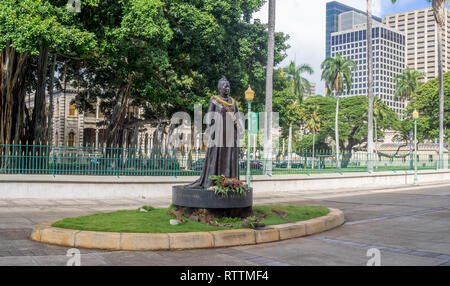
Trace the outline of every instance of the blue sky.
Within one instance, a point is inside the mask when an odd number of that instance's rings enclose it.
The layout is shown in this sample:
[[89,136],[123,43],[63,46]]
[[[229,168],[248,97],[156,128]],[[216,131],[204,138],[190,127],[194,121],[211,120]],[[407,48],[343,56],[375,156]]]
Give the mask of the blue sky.
[[[320,64],[325,58],[325,20],[326,2],[330,2],[330,0],[278,0],[276,3],[276,31],[286,33],[290,35],[288,43],[291,47],[287,52],[287,58],[278,66],[282,67],[286,66],[290,61],[295,59],[297,64],[307,63],[313,68],[315,72],[312,76],[306,75],[305,77],[317,84],[316,94],[324,94],[324,83],[320,82]],[[374,15],[382,17],[386,15],[401,12],[429,7],[432,5],[425,0],[398,0],[396,4],[392,4],[390,0],[373,0],[373,11]],[[364,11],[366,10],[366,0],[340,0],[339,2]],[[255,14],[253,18],[261,19],[262,23],[267,23],[268,14],[267,3],[260,11]]]
[[[396,4],[393,5],[389,3],[387,3],[391,5],[385,7],[382,16],[389,14],[402,12],[412,10],[425,8],[431,6],[431,4],[424,0],[416,0],[412,1],[398,0]],[[386,1],[389,2],[391,1]]]

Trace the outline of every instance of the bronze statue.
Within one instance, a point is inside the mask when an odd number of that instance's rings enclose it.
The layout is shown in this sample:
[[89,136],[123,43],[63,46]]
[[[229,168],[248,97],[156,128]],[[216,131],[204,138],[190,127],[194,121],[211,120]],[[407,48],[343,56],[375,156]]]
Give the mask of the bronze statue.
[[[229,178],[239,178],[239,147],[238,142],[239,138],[238,133],[243,129],[242,122],[239,118],[238,114],[239,110],[236,102],[233,98],[229,96],[230,92],[230,85],[227,79],[223,77],[218,81],[219,96],[213,96],[210,100],[208,113],[216,112],[222,118],[220,126],[215,126],[213,134],[210,134],[209,141],[213,140],[222,134],[222,140],[219,140],[222,144],[218,146],[208,144],[205,160],[202,167],[200,178],[190,185],[184,186],[187,188],[201,188],[206,189],[213,185],[213,181],[208,177],[212,175],[222,175]],[[228,133],[227,130],[227,123],[229,126],[231,121],[232,127],[228,126]],[[215,119],[210,123],[216,124]],[[227,142],[232,142],[232,144],[227,144]],[[229,117],[227,118],[227,112]],[[235,132],[230,132],[232,130]]]

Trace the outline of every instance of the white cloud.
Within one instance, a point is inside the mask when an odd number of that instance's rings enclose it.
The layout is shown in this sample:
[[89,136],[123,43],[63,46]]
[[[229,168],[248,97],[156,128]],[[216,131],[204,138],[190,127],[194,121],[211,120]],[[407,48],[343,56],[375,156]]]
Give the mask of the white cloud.
[[[290,38],[288,42],[291,47],[287,52],[288,56],[280,65],[282,67],[287,65],[290,61],[295,59],[297,64],[307,63],[314,69],[315,73],[311,76],[305,76],[311,81],[317,83],[317,89],[315,93],[324,94],[324,84],[320,82],[320,77],[321,73],[320,66],[321,62],[325,59],[325,37],[326,15],[326,2],[330,2],[330,0],[278,0],[276,3],[276,25],[275,30],[289,34]],[[390,0],[373,0],[373,14],[377,16],[381,16],[387,7],[386,3],[392,5]],[[361,10],[366,11],[366,0],[341,0],[340,2],[347,5]],[[268,15],[268,4],[266,3],[259,12],[254,14],[254,19],[261,19],[262,23],[267,23]]]

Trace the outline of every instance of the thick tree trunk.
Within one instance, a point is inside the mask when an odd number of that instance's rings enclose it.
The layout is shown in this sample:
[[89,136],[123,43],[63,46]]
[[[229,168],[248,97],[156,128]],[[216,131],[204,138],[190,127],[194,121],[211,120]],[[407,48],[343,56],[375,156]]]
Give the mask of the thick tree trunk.
[[41,47],[39,55],[37,71],[37,84],[34,101],[34,106],[32,116],[32,120],[33,140],[38,144],[45,142],[47,133],[46,130],[46,82],[48,66],[49,47],[45,45]]
[[53,109],[54,107],[53,102],[54,82],[54,78],[56,67],[57,60],[56,52],[53,56],[52,65],[50,73],[50,77],[48,90],[49,98],[49,109],[47,127],[47,134],[46,139],[49,143],[53,145]]
[[339,136],[338,123],[339,105],[339,93],[336,93],[336,102],[335,121],[335,133],[336,151],[336,168],[339,169],[341,168],[340,160],[339,147]]
[[174,129],[175,131],[175,126],[170,124],[168,121],[164,121],[157,124],[156,129],[153,134],[152,138],[152,145],[150,165],[152,169],[159,169],[166,170],[175,168],[178,168],[179,164],[178,160],[176,158],[176,154],[174,151],[173,147],[170,143],[171,140],[169,139],[173,134]]
[[349,164],[352,157],[352,149],[354,145],[350,147],[348,145],[347,148],[343,148],[342,151],[342,155],[341,168],[347,168]]
[[443,69],[443,61],[442,56],[443,52],[442,43],[442,29],[438,29],[438,67],[439,89],[439,168],[442,169],[444,165],[443,159],[444,139],[444,102]]
[[288,148],[288,168],[291,168],[292,152],[292,123],[290,123],[289,127],[289,131]]
[[438,168],[441,169],[444,167],[443,157],[444,141],[444,94],[443,71],[443,51],[442,34],[444,30],[445,20],[446,22],[445,15],[445,0],[433,0],[432,4],[434,15],[437,27],[438,53],[438,68],[439,90],[439,161]]
[[7,42],[6,46],[0,53],[0,144],[19,143],[19,140],[24,139],[25,109],[26,76],[29,69],[28,65],[29,57],[29,53],[19,53],[11,46],[11,42]]
[[266,93],[265,110],[266,112],[264,144],[265,162],[265,170],[267,175],[271,175],[272,173],[272,106],[273,77],[274,57],[274,49],[275,39],[274,35],[275,25],[275,4],[276,0],[269,0],[269,12],[268,35],[268,56],[266,70]]
[[302,148],[303,134],[304,130],[304,126],[302,125],[300,125],[300,143],[299,150],[301,153]]
[[127,115],[128,107],[128,98],[127,94],[128,88],[119,91],[118,99],[111,113],[110,121],[106,131],[106,146],[111,147],[115,146],[122,145],[123,141],[121,138],[120,134],[123,129],[122,126],[124,122]]
[[375,136],[375,158],[376,162],[375,167],[377,171],[378,169],[378,145],[377,128],[377,120],[374,116],[375,134],[374,132]]
[[312,158],[313,156],[312,165],[312,169],[314,169],[315,163],[315,128],[313,128],[313,137],[312,152]]
[[373,90],[373,67],[372,44],[372,0],[367,0],[367,60],[368,66],[367,70],[368,82],[368,135],[367,139],[368,165],[368,171],[371,172],[373,171],[373,163],[372,159],[373,155],[373,103],[374,99]]

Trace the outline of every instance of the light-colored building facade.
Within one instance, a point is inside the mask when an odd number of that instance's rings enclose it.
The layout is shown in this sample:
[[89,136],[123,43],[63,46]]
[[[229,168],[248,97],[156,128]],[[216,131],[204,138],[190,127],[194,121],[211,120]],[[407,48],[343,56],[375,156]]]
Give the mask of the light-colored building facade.
[[314,82],[310,82],[310,96],[315,96],[316,94],[316,84]]
[[[405,67],[405,34],[374,21],[372,31],[373,65],[373,77],[374,83],[373,87],[374,95],[378,97],[388,106],[398,114],[400,115],[406,106],[405,102],[395,98],[395,91],[394,76],[402,72]],[[353,60],[357,65],[357,69],[353,71],[353,79],[352,90],[341,95],[343,97],[359,95],[367,95],[368,88],[367,77],[367,53],[366,24],[355,25],[352,29],[340,31],[331,34],[331,49],[332,57],[339,53],[345,58]]]
[[309,92],[306,88],[304,99],[311,97],[316,95],[316,84],[313,82],[309,82],[310,88]]
[[[48,142],[53,146],[84,147],[102,147],[106,142],[106,126],[98,124],[106,120],[100,109],[100,100],[93,104],[93,112],[80,112],[73,103],[78,91],[74,89],[67,89],[64,91],[55,91],[53,95],[53,106],[52,133],[52,142]],[[139,131],[137,141],[137,145],[144,150],[151,150],[153,134],[156,128],[146,123]],[[34,95],[27,96],[26,104],[32,113],[34,105]],[[129,112],[135,112],[139,117],[142,111],[136,108]],[[49,97],[47,94],[46,103],[47,108],[46,113],[48,117]]]
[[[432,79],[438,77],[438,60],[437,29],[432,8],[428,8],[398,13],[385,16],[383,23],[389,27],[405,33],[406,37],[406,65],[411,68],[417,69],[418,71],[426,73],[426,80]],[[450,71],[450,9],[445,9],[446,18],[445,23],[444,32],[442,36],[443,52],[443,68],[444,72]]]
[[104,128],[96,126],[96,123],[104,119],[100,117],[98,105],[95,108],[95,114],[79,112],[76,107],[72,102],[75,98],[77,91],[68,89],[65,92],[61,91],[54,92],[53,105],[53,117],[52,144],[55,146],[86,146],[99,147],[103,141],[103,137],[105,132]]

